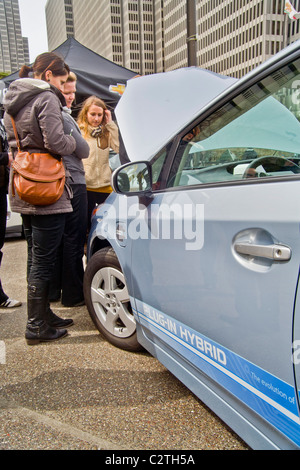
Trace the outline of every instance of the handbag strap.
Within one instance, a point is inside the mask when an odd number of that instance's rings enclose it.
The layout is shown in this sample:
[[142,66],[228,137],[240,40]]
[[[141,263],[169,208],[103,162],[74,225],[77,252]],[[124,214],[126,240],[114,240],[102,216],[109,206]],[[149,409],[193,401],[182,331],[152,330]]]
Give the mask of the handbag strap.
[[18,151],[21,151],[21,148],[19,139],[16,127],[15,121],[13,117],[11,116],[10,115],[11,119],[13,128],[16,140]]

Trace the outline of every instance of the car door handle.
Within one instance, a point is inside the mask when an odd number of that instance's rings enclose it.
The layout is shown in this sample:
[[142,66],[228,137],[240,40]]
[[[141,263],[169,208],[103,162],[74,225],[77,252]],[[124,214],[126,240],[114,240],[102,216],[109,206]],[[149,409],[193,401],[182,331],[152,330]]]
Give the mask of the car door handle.
[[251,256],[270,259],[278,261],[289,261],[291,257],[291,249],[287,246],[279,244],[263,245],[248,243],[237,242],[234,246],[237,253]]

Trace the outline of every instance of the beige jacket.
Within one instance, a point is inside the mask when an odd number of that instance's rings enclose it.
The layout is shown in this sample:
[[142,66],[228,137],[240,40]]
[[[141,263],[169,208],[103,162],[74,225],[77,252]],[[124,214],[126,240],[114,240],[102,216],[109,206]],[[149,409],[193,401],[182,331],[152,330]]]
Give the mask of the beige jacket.
[[90,136],[84,137],[89,145],[90,149],[89,157],[83,161],[85,171],[86,183],[88,189],[95,190],[111,185],[111,170],[109,164],[109,152],[110,148],[119,154],[119,137],[117,125],[112,121],[106,124],[106,127],[109,131],[108,147],[104,149],[100,149],[97,144],[97,139]]

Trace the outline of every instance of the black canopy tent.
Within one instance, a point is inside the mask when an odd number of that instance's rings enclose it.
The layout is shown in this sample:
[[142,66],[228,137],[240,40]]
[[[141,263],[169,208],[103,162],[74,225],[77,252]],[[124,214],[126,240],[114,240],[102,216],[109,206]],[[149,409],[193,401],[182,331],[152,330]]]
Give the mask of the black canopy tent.
[[[55,49],[53,51],[62,57],[72,72],[76,73],[77,79],[77,83],[76,104],[80,103],[89,96],[95,95],[104,100],[108,107],[114,109],[120,98],[127,81],[135,76],[136,73],[114,63],[87,48],[73,38],[68,38],[65,42]],[[0,80],[4,83],[7,88],[10,83],[20,76],[18,71]]]

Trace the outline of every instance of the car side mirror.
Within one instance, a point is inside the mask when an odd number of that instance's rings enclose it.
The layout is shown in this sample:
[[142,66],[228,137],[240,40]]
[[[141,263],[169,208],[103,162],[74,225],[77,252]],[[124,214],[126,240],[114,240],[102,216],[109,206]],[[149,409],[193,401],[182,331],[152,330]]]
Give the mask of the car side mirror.
[[113,172],[112,179],[112,185],[115,192],[120,194],[131,195],[140,195],[148,193],[152,191],[152,170],[151,165],[146,161],[141,162],[132,162],[124,165],[120,167]]

